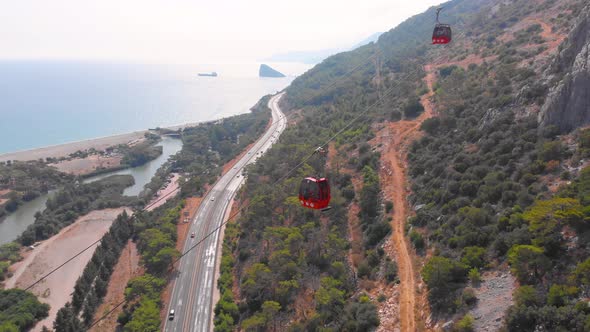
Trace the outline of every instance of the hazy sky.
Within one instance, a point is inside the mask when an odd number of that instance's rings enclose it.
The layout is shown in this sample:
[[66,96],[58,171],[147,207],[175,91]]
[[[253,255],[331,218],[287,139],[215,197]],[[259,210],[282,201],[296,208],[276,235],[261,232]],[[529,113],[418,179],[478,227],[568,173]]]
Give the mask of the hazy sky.
[[267,57],[275,53],[296,50],[312,50],[352,45],[377,31],[387,31],[407,18],[441,2],[440,0],[256,0],[99,0],[93,1],[75,0],[0,0],[0,58],[9,59],[36,58],[121,60],[130,61],[172,63],[197,63],[246,62]]

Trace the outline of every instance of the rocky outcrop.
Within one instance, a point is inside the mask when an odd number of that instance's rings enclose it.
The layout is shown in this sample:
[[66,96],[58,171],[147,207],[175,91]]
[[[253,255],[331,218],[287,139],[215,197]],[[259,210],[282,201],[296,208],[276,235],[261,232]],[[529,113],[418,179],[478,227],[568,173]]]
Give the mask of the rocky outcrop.
[[553,63],[545,74],[549,81],[557,81],[556,85],[551,89],[539,114],[538,119],[541,126],[554,125],[558,127],[561,132],[568,132],[578,127],[590,124],[590,7],[586,7],[583,11],[577,24],[560,47],[560,51]]
[[285,77],[285,75],[277,71],[269,66],[265,64],[261,64],[260,67],[259,72],[259,76],[262,77]]

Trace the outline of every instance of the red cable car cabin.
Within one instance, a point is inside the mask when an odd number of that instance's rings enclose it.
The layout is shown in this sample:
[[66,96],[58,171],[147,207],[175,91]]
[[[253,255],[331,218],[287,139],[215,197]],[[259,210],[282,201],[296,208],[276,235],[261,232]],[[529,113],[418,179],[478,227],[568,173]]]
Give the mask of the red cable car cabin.
[[440,24],[440,23],[435,26],[432,37],[432,44],[448,44],[452,39],[452,33],[450,25],[446,24]]
[[302,206],[307,208],[316,209],[324,209],[328,207],[331,198],[330,193],[330,188],[328,182],[326,178],[320,178],[308,177],[303,179],[300,185],[299,192],[299,199]]
[[452,39],[452,31],[450,25],[446,24],[439,23],[439,17],[440,13],[443,8],[437,8],[436,13],[436,23],[435,27],[433,31],[432,40],[432,44],[448,44]]

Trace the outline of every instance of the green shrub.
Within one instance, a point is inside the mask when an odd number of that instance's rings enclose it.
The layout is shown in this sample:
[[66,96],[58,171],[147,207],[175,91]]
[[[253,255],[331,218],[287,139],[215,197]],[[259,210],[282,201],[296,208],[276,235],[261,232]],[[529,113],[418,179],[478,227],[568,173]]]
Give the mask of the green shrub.
[[439,73],[442,78],[446,78],[446,77],[451,75],[452,74],[454,70],[458,69],[459,67],[455,65],[452,65],[450,66],[441,67],[439,70]]
[[360,278],[370,277],[371,271],[371,269],[367,262],[363,260],[359,265],[357,269],[357,276]]
[[530,283],[535,281],[542,277],[549,268],[551,264],[548,258],[544,254],[544,249],[531,245],[515,245],[508,251],[508,258],[513,272],[522,283]]
[[579,290],[576,286],[559,285],[555,285],[555,284],[550,287],[547,297],[547,304],[559,307],[566,305],[570,301],[578,294]]
[[472,315],[468,314],[466,314],[463,318],[456,323],[454,327],[454,331],[459,332],[470,332],[474,331],[474,319]]
[[535,288],[529,285],[523,285],[516,289],[513,297],[516,305],[521,306],[538,306],[542,304],[542,302]]
[[552,160],[561,160],[564,156],[565,152],[565,148],[560,141],[553,141],[551,142],[547,142],[543,143],[541,150],[539,154],[541,160],[546,162]]
[[439,118],[437,117],[433,117],[435,118],[431,118],[424,120],[420,126],[420,129],[431,135],[435,134],[438,130],[440,128],[441,122]]
[[470,288],[466,288],[462,291],[461,300],[462,298],[462,303],[467,306],[474,306],[477,301],[478,300],[475,293],[474,289]]
[[479,284],[481,281],[481,276],[479,270],[476,268],[471,268],[468,273],[468,277],[472,284],[475,285]]
[[450,295],[454,290],[459,282],[463,281],[467,273],[466,266],[460,263],[445,257],[435,256],[429,259],[422,270],[422,276],[429,289],[429,296],[431,303],[436,307],[441,307],[449,304],[453,301]]
[[424,110],[424,108],[419,99],[413,99],[406,104],[403,109],[403,113],[406,118],[414,118],[420,115]]
[[392,282],[396,280],[397,278],[398,269],[396,264],[395,262],[388,259],[385,264],[385,278],[388,282]]
[[486,251],[485,248],[480,247],[476,246],[471,246],[463,248],[461,262],[466,265],[473,268],[481,268],[485,266],[484,256]]
[[414,230],[412,230],[409,235],[412,245],[414,246],[416,250],[420,250],[424,249],[425,243],[422,235]]
[[386,201],[385,205],[385,209],[386,213],[390,213],[394,207],[394,205],[392,201]]
[[0,290],[0,322],[4,323],[0,327],[5,327],[9,332],[10,330],[9,325],[17,328],[21,331],[26,331],[33,327],[35,322],[48,316],[49,309],[49,305],[39,302],[36,297],[32,293],[19,289],[10,289],[6,290]]

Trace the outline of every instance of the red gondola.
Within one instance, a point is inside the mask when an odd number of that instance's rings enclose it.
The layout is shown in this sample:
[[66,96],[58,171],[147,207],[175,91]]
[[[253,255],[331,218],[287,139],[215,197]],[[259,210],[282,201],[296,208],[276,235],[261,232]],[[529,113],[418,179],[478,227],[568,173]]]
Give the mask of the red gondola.
[[446,24],[441,24],[439,21],[439,14],[442,8],[438,8],[436,14],[436,25],[433,32],[432,39],[432,44],[448,44],[452,39],[452,31],[450,25]]
[[331,199],[330,193],[330,189],[328,181],[326,178],[321,178],[307,177],[301,181],[299,192],[299,199],[302,206],[307,208],[325,210],[329,208],[330,199]]

